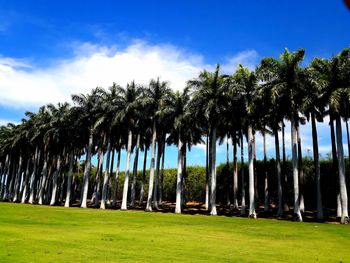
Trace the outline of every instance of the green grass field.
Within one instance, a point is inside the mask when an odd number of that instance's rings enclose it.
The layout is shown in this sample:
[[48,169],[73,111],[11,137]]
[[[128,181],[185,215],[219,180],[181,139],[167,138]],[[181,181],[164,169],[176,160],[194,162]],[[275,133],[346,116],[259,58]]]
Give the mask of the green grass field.
[[346,225],[341,225],[313,223],[298,223],[265,219],[254,220],[234,217],[214,217],[198,215],[178,215],[167,213],[149,213],[138,211],[124,211],[70,208],[25,205],[6,203],[0,203],[0,262],[153,262],[316,262],[350,262],[350,227]]

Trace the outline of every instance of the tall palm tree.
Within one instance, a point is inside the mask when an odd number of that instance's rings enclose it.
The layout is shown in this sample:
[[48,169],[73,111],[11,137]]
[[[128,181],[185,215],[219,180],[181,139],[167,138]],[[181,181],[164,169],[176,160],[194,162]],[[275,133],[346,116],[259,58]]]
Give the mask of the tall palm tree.
[[300,64],[304,57],[305,51],[301,49],[291,54],[286,48],[285,51],[280,57],[280,61],[273,58],[266,58],[262,60],[261,65],[266,71],[269,71],[269,75],[271,76],[270,83],[273,87],[275,94],[279,94],[281,97],[281,105],[284,105],[286,109],[289,109],[289,114],[285,115],[291,121],[291,139],[292,159],[292,163],[294,191],[294,216],[297,221],[302,221],[302,216],[300,210],[299,178],[298,169],[297,135],[297,129],[299,121],[299,111],[302,99],[302,96],[300,80]]
[[157,136],[157,128],[158,119],[164,105],[165,100],[170,96],[171,92],[167,82],[163,82],[158,79],[156,80],[151,80],[148,88],[144,90],[144,95],[141,100],[142,104],[146,109],[152,121],[152,130],[151,153],[151,160],[149,182],[148,195],[147,200],[146,211],[152,211],[152,203],[154,187],[155,158],[155,152]]
[[87,199],[89,184],[89,178],[91,166],[91,162],[93,143],[94,129],[93,129],[95,121],[96,112],[99,105],[100,98],[98,95],[98,89],[94,89],[91,93],[86,95],[82,94],[78,95],[72,95],[72,99],[74,103],[76,103],[79,107],[80,113],[79,115],[81,119],[80,121],[83,126],[86,127],[86,134],[82,134],[87,141],[85,149],[86,157],[84,173],[83,182],[82,196],[81,207],[86,209],[87,205]]
[[197,115],[202,118],[204,117],[209,127],[209,133],[210,137],[209,142],[209,156],[210,178],[210,215],[217,215],[216,204],[216,152],[217,130],[218,123],[221,115],[224,111],[226,98],[224,94],[224,83],[225,77],[220,74],[220,65],[217,65],[215,72],[204,71],[199,74],[198,78],[188,81],[188,85],[193,91],[192,95],[193,97],[192,102],[194,106],[192,106],[198,110]]

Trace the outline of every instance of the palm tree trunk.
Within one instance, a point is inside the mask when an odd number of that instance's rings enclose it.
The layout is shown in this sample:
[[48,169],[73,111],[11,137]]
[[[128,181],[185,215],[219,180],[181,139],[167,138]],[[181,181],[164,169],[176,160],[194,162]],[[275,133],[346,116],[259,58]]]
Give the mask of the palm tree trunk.
[[73,167],[74,161],[74,156],[73,151],[71,154],[70,152],[69,163],[69,168],[67,176],[67,187],[66,192],[65,207],[69,207],[70,205],[71,192],[72,182]]
[[[335,176],[336,180],[334,180],[335,182],[336,187],[334,187],[339,189],[339,178],[338,163],[337,152],[335,135],[334,120],[333,114],[331,112],[330,115],[330,123],[329,121],[331,137],[332,153],[332,169],[335,173]],[[342,209],[340,199],[340,195],[339,190],[336,195],[337,207],[337,217],[340,218],[342,213]]]
[[[8,177],[7,174],[9,163],[9,156],[7,153],[6,157],[2,173],[3,173],[1,182],[0,193],[0,200],[2,200],[4,191],[5,191],[5,189],[7,178]],[[29,177],[28,175],[27,177]]]
[[349,130],[348,124],[348,120],[346,117],[345,121],[346,125],[347,139],[348,151],[348,155],[350,161],[350,145]]
[[227,135],[226,146],[226,163],[228,174],[227,178],[226,191],[226,203],[229,207],[231,204],[230,196],[230,192],[231,186],[230,181],[231,175],[230,177],[229,156],[229,148],[228,137]]
[[237,149],[236,134],[234,133],[232,141],[233,147],[233,205],[236,210],[238,207],[238,200],[237,196],[238,188],[238,179],[237,160]]
[[281,168],[280,157],[280,153],[278,131],[277,129],[274,130],[275,140],[275,144],[276,162],[276,168],[278,193],[278,210],[277,214],[279,217],[283,215],[283,202],[282,187]]
[[241,143],[241,162],[240,171],[241,175],[242,189],[241,208],[240,214],[245,216],[246,212],[245,193],[245,183],[244,166],[244,148],[243,131],[240,135]]
[[107,204],[111,205],[111,201],[113,198],[113,191],[114,193],[113,187],[114,183],[112,182],[114,181],[113,178],[114,160],[115,156],[115,150],[113,146],[112,145],[111,152],[112,153],[111,160],[110,170],[109,177],[109,187],[108,202]]
[[283,119],[282,121],[282,162],[282,169],[283,183],[284,201],[284,211],[287,212],[289,211],[289,204],[288,206],[289,200],[289,194],[288,179],[286,169],[286,159],[285,140],[285,125]]
[[16,179],[14,187],[14,191],[13,202],[17,202],[19,192],[21,176],[22,172],[22,155],[20,155],[19,158],[18,171],[17,169]]
[[206,193],[205,200],[205,209],[208,210],[209,210],[209,194],[210,196],[209,189],[209,136],[207,136],[206,139],[206,176],[205,193]]
[[111,138],[109,138],[107,145],[106,162],[104,178],[103,185],[101,203],[100,208],[103,209],[105,209],[105,205],[107,197],[107,193],[109,174],[110,163],[111,145]]
[[38,202],[41,206],[43,203],[43,196],[45,188],[47,176],[47,167],[49,158],[49,154],[48,153],[45,159],[43,168],[42,175],[41,187],[39,191],[39,202]]
[[[29,158],[28,158],[26,167],[24,183],[24,187],[23,189],[21,203],[25,203],[27,195],[29,174],[30,168],[31,159]],[[1,197],[1,193],[0,195]]]
[[183,157],[183,144],[180,137],[179,136],[178,147],[178,156],[177,175],[176,194],[176,202],[175,213],[181,213],[182,199],[182,179],[183,173],[182,175]]
[[161,140],[158,142],[157,155],[156,170],[155,183],[153,197],[154,208],[158,210],[159,209],[158,204],[158,199],[159,181],[159,176],[160,164],[162,152],[162,142]]
[[99,166],[97,170],[95,184],[96,184],[95,188],[95,192],[93,195],[92,201],[94,198],[94,205],[95,207],[99,207],[100,195],[101,197],[100,190],[100,184],[103,171],[103,167],[104,159],[105,154],[103,150],[101,150],[100,155],[100,157]]
[[302,150],[300,132],[300,126],[299,122],[296,124],[297,128],[297,135],[298,153],[298,163],[299,181],[299,187],[300,205],[300,211],[303,212],[304,212],[305,208],[304,207],[304,195],[303,197],[304,189],[304,175],[302,157]]
[[114,180],[113,191],[113,196],[112,207],[116,207],[117,201],[117,196],[118,184],[119,174],[120,166],[121,152],[121,148],[119,148],[118,151],[117,163],[116,172]]
[[267,133],[263,132],[263,139],[264,157],[264,170],[265,174],[264,187],[264,212],[268,212],[269,210],[269,193],[268,180],[267,163],[267,159],[266,142],[266,134]]
[[336,118],[336,135],[338,154],[338,166],[339,176],[340,196],[342,211],[341,219],[341,223],[344,224],[349,223],[348,210],[348,205],[347,192],[345,176],[345,168],[344,157],[343,148],[342,135],[341,120],[339,114]]
[[130,207],[133,208],[134,208],[135,204],[136,188],[136,181],[138,169],[138,160],[140,144],[140,134],[138,134],[137,137],[136,149],[135,153],[133,171],[133,175],[131,189]]
[[82,209],[87,207],[87,199],[89,182],[89,178],[91,166],[91,155],[93,144],[93,132],[91,127],[90,131],[89,140],[88,146],[86,148],[86,158],[84,174],[83,181],[83,186],[82,193],[83,191],[83,196],[81,204]]
[[127,158],[125,175],[122,200],[121,210],[127,210],[127,203],[128,193],[129,181],[130,163],[131,154],[132,146],[132,132],[133,131],[129,130],[127,148]]
[[155,151],[157,134],[156,127],[156,121],[154,118],[153,123],[153,130],[152,139],[151,154],[151,158],[150,173],[149,180],[148,195],[147,200],[146,211],[152,211],[152,198],[154,182],[154,176],[155,158]]
[[211,178],[210,183],[211,181],[210,190],[211,188],[210,195],[210,209],[211,207],[210,215],[217,215],[216,204],[216,128],[214,127],[211,132],[211,145],[210,150],[211,162],[210,166],[211,168],[211,172],[210,176]]
[[294,195],[294,215],[296,220],[298,221],[302,221],[302,217],[300,211],[299,187],[298,166],[297,145],[297,134],[296,123],[294,117],[293,117],[291,121],[291,138],[292,158],[292,165],[293,175]]
[[145,146],[144,157],[143,167],[142,178],[141,186],[140,195],[139,205],[141,206],[143,202],[144,196],[144,184],[146,176],[146,172],[147,156],[147,150],[148,150],[147,146]]
[[56,201],[57,183],[59,174],[60,174],[61,159],[60,155],[58,155],[57,160],[57,167],[55,173],[54,171],[53,180],[52,192],[50,204],[51,206],[55,205]]
[[159,204],[162,205],[163,199],[163,191],[164,175],[164,169],[165,153],[165,147],[166,143],[165,140],[165,134],[164,136],[163,141],[162,156],[161,165],[161,169],[160,176],[161,174],[160,186],[159,191],[160,189],[159,196]]
[[318,143],[318,139],[316,122],[314,113],[311,113],[312,134],[313,144],[313,154],[314,160],[315,174],[316,182],[317,202],[317,218],[322,221],[323,217],[322,199],[321,192],[321,186],[320,167],[319,156]]
[[255,207],[255,202],[254,173],[254,139],[252,127],[249,124],[248,129],[248,146],[249,166],[249,213],[248,217],[255,218],[256,218]]
[[33,169],[30,181],[30,192],[29,203],[32,204],[33,204],[35,191],[35,178],[37,170],[37,161],[39,153],[39,150],[37,145],[36,147],[35,154],[34,156]]

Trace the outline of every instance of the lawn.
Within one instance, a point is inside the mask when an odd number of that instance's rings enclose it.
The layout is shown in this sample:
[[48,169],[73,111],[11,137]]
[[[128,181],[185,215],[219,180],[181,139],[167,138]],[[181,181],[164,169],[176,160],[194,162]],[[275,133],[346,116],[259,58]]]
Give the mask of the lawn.
[[315,262],[350,262],[350,227],[346,225],[339,225],[322,223],[301,223],[264,219],[253,220],[245,218],[220,216],[214,217],[199,215],[177,215],[169,213],[149,213],[138,211],[125,211],[53,207],[26,205],[7,203],[0,203],[0,262],[153,262]]

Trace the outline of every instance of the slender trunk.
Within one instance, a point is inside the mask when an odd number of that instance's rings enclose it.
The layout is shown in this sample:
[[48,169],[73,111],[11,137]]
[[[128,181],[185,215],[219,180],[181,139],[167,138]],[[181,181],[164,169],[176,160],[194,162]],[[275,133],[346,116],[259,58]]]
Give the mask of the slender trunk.
[[133,175],[131,189],[130,206],[132,208],[134,208],[135,204],[136,190],[136,183],[138,167],[138,161],[140,142],[140,134],[137,135],[137,140],[135,153],[133,171]]
[[240,171],[241,175],[242,189],[241,209],[240,215],[244,215],[246,214],[245,194],[245,183],[244,166],[244,145],[243,134],[242,132],[240,136],[241,144],[241,162]]
[[95,204],[95,206],[98,206],[99,202],[96,197],[97,196],[97,192],[99,187],[99,180],[100,170],[102,169],[101,164],[101,152],[102,152],[101,148],[99,148],[97,154],[97,167],[95,176],[95,180],[94,184],[92,197],[90,202]]
[[263,139],[264,157],[264,170],[265,174],[264,187],[264,210],[265,212],[269,211],[269,193],[268,180],[267,163],[267,159],[266,142],[266,134],[267,133],[263,132]]
[[283,215],[283,204],[282,185],[281,170],[280,155],[278,131],[276,128],[274,131],[275,139],[275,143],[276,161],[276,172],[277,176],[278,200],[278,210],[277,214],[279,217]]
[[350,145],[349,130],[348,123],[348,119],[345,119],[346,126],[347,138],[348,152],[348,156],[350,161]]
[[22,170],[22,155],[20,155],[19,160],[18,168],[16,176],[16,179],[14,187],[14,191],[13,202],[17,202],[20,189],[20,185]]
[[153,132],[152,139],[151,154],[151,158],[150,173],[149,180],[148,195],[147,200],[146,211],[152,211],[152,196],[153,192],[154,176],[155,158],[156,136],[157,138],[156,125],[156,121],[154,118],[153,123]]
[[155,183],[154,187],[153,200],[154,208],[158,210],[159,209],[158,204],[158,195],[159,181],[159,177],[160,163],[162,152],[162,142],[160,139],[158,143],[157,154],[156,170],[155,177]]
[[114,162],[115,154],[115,150],[112,146],[111,153],[112,151],[111,162],[110,168],[109,183],[109,188],[110,190],[108,196],[108,202],[109,206],[111,204],[111,200],[113,200],[113,195],[114,191],[113,187],[114,183],[113,176]]
[[237,196],[238,188],[238,178],[237,159],[237,149],[236,134],[234,133],[232,141],[233,147],[233,205],[236,210],[238,207],[238,200]]
[[211,132],[211,146],[210,150],[211,160],[211,175],[210,173],[211,181],[211,185],[210,190],[211,188],[210,197],[210,201],[211,199],[210,206],[210,215],[217,215],[216,204],[216,128],[214,127]]
[[319,156],[318,143],[318,139],[316,122],[314,113],[311,113],[312,134],[313,144],[313,155],[315,171],[316,186],[316,190],[317,196],[316,194],[317,200],[317,218],[320,220],[324,219],[323,218],[322,198],[321,193],[321,186],[320,167]]
[[143,169],[142,174],[141,188],[140,192],[140,196],[139,205],[141,206],[143,202],[144,196],[144,184],[146,177],[146,172],[147,156],[147,150],[148,150],[147,146],[145,146],[144,155]]
[[107,197],[107,193],[109,174],[110,163],[111,145],[111,139],[109,139],[107,145],[106,163],[105,170],[103,185],[101,203],[100,208],[103,209],[105,209],[106,201]]
[[37,170],[37,161],[39,153],[39,150],[37,145],[35,152],[34,160],[33,169],[30,181],[30,192],[29,203],[32,204],[33,204],[35,191],[35,178]]
[[165,144],[166,146],[165,140],[165,136],[164,134],[163,143],[162,153],[161,166],[161,170],[160,175],[161,175],[159,197],[159,204],[162,205],[163,199],[163,191],[164,175],[164,169],[165,153]]
[[28,185],[29,174],[30,168],[31,159],[29,158],[28,157],[26,168],[24,183],[24,187],[22,195],[21,203],[25,203],[27,195]]
[[47,175],[47,168],[49,157],[48,153],[45,159],[43,168],[42,175],[41,187],[39,193],[39,202],[38,202],[41,206],[43,203],[43,196],[45,188]]
[[118,188],[119,172],[120,166],[121,152],[121,148],[119,148],[118,151],[117,164],[115,176],[114,180],[113,191],[113,199],[112,206],[115,207],[116,207],[117,201],[117,192]]
[[207,136],[206,141],[206,171],[206,176],[205,193],[206,193],[205,200],[205,209],[208,210],[209,210],[209,136]]
[[187,161],[187,157],[186,159],[187,151],[186,144],[184,141],[183,145],[182,150],[183,148],[182,157],[182,184],[181,182],[182,190],[181,201],[183,210],[186,205],[187,201],[186,200],[186,180],[187,172],[186,174]]
[[86,158],[84,174],[83,181],[83,187],[82,192],[83,190],[83,196],[81,204],[82,209],[87,207],[87,199],[89,183],[89,178],[91,166],[91,155],[93,144],[93,132],[91,127],[90,131],[89,140],[88,146],[86,148]]
[[50,204],[51,206],[55,205],[56,201],[57,184],[58,179],[60,172],[61,160],[60,155],[58,155],[57,160],[57,167],[55,173],[54,171],[53,180],[52,194]]
[[304,175],[302,158],[302,150],[300,132],[300,126],[299,122],[296,124],[297,128],[297,135],[298,153],[298,164],[299,182],[299,187],[300,205],[300,211],[303,212],[304,212],[305,208],[304,207],[304,195],[303,197],[304,189]]
[[178,156],[177,175],[176,194],[176,202],[175,213],[181,213],[181,209],[182,191],[182,179],[183,173],[182,175],[183,157],[183,144],[180,137],[179,136],[178,147]]
[[289,194],[288,179],[286,169],[286,159],[285,140],[285,125],[283,119],[282,122],[282,172],[283,182],[282,187],[283,185],[284,199],[284,211],[287,212],[289,211],[289,204],[288,206],[289,200]]
[[229,148],[228,137],[227,135],[226,146],[226,160],[227,174],[226,191],[226,205],[230,206],[231,205],[230,194],[231,185],[230,180],[231,176],[230,175],[229,158]]
[[293,179],[294,193],[294,215],[296,220],[298,221],[302,221],[302,218],[300,210],[299,188],[298,165],[297,146],[297,132],[295,120],[293,115],[291,122],[291,138],[292,158]]
[[334,119],[333,114],[330,114],[330,131],[331,135],[332,153],[332,171],[334,171],[335,175],[335,179],[334,181],[336,186],[334,187],[338,190],[336,194],[337,208],[337,217],[340,218],[341,216],[342,207],[341,206],[339,188],[339,180],[338,161],[337,155],[336,140],[335,136]]
[[255,218],[256,218],[255,208],[255,204],[254,177],[254,139],[252,127],[249,124],[248,129],[248,146],[249,166],[249,213],[248,217]]
[[128,140],[127,149],[127,158],[125,175],[122,200],[121,210],[127,210],[127,200],[128,196],[129,178],[130,162],[132,146],[132,132],[133,131],[129,130]]
[[99,207],[100,195],[101,197],[100,190],[100,184],[103,171],[103,166],[105,153],[101,150],[99,166],[97,172],[95,184],[96,184],[95,188],[95,192],[93,195],[94,203],[95,207]]
[[348,203],[347,192],[345,176],[345,168],[344,157],[343,148],[342,135],[341,120],[339,114],[336,118],[336,135],[338,154],[338,163],[339,179],[340,197],[342,210],[341,221],[342,224],[346,224],[349,223],[348,210]]
[[74,159],[74,154],[72,153],[70,153],[69,162],[69,168],[67,176],[67,187],[66,192],[65,207],[69,207],[70,205],[71,192],[72,180],[73,169]]

